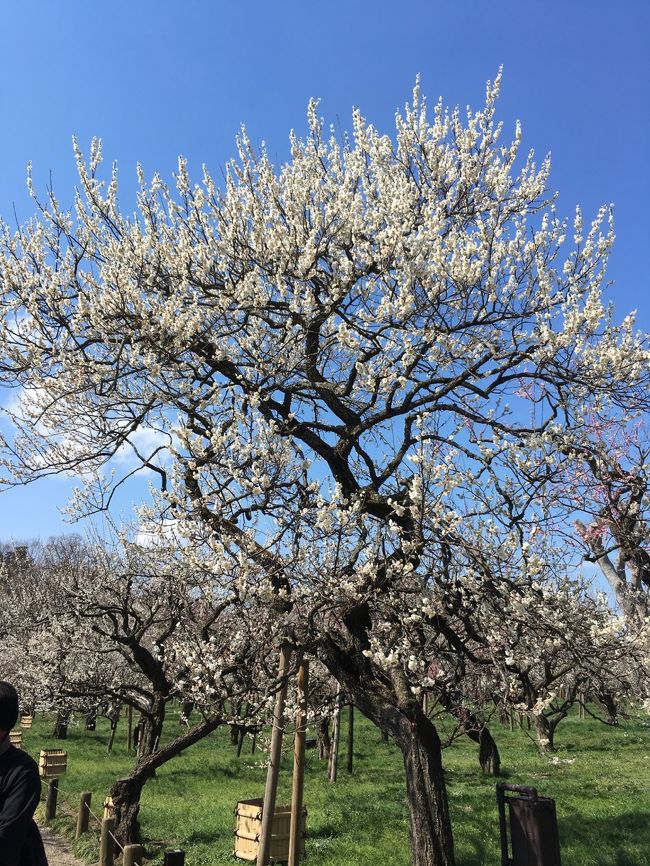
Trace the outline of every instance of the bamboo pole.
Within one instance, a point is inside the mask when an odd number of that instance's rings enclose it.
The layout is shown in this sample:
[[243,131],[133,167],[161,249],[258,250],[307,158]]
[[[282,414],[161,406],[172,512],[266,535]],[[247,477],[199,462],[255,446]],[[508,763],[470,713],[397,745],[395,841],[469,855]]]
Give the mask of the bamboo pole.
[[340,734],[341,707],[342,695],[339,691],[337,698],[337,708],[335,713],[330,754],[328,770],[328,777],[330,782],[335,783],[337,778]]
[[87,791],[81,794],[80,804],[77,822],[75,838],[79,839],[82,834],[88,831],[90,807],[92,793]]
[[354,705],[351,701],[349,705],[348,726],[347,751],[347,772],[352,775],[353,769],[353,756],[354,734]]
[[282,682],[277,693],[273,719],[273,725],[265,791],[263,803],[262,819],[257,860],[257,866],[268,866],[271,840],[272,824],[274,813],[281,753],[284,721],[283,717],[287,688],[287,681],[286,677],[291,653],[289,646],[285,644],[281,647],[278,678]]
[[297,684],[299,695],[299,701],[296,713],[296,730],[294,744],[294,756],[289,843],[288,866],[298,866],[300,861],[303,831],[303,801],[305,757],[307,695],[309,671],[309,661],[302,660],[298,671]]

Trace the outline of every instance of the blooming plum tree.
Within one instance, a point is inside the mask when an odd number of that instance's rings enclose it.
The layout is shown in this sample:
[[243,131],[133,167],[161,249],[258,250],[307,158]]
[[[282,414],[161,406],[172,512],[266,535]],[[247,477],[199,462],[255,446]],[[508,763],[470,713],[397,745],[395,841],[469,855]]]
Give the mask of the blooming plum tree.
[[8,411],[15,434],[4,443],[8,484],[55,472],[77,472],[83,484],[73,506],[79,512],[106,508],[120,480],[113,458],[130,448],[136,465],[160,478],[159,513],[189,540],[183,555],[201,549],[215,573],[237,571],[238,604],[268,611],[276,633],[289,632],[296,643],[320,658],[358,707],[397,742],[404,756],[414,866],[452,866],[454,856],[438,734],[418,699],[434,656],[441,670],[458,658],[492,652],[492,633],[475,629],[508,597],[546,612],[534,583],[546,567],[533,544],[535,533],[551,533],[568,512],[548,496],[561,463],[584,433],[586,405],[597,396],[603,416],[643,400],[649,353],[630,316],[617,326],[601,300],[601,284],[613,236],[606,208],[587,229],[578,210],[572,227],[558,217],[547,191],[550,163],[520,156],[521,133],[505,144],[494,116],[499,80],[488,88],[485,108],[465,115],[436,104],[430,113],[417,86],[411,103],[396,115],[395,137],[382,134],[355,110],[349,139],[327,133],[312,101],[306,138],[291,134],[291,159],[279,168],[242,133],[221,190],[207,171],[195,185],[182,158],[171,190],[157,174],[148,184],[141,170],[137,214],[120,212],[116,169],[105,186],[100,177],[101,147],[94,142],[87,162],[77,148],[80,187],[71,213],[49,193],[36,218],[19,230],[3,228],[1,370],[5,384],[22,389]]

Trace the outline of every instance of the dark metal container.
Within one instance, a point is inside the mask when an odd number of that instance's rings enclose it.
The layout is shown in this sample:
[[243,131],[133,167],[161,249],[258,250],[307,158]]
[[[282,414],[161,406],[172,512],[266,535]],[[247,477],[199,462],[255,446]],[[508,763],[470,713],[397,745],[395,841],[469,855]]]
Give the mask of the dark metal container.
[[[559,839],[555,803],[553,799],[539,796],[535,788],[498,783],[496,792],[498,807],[502,857],[502,866],[561,866]],[[506,805],[509,813],[509,822],[506,818]],[[510,847],[508,843],[508,827],[510,832]]]

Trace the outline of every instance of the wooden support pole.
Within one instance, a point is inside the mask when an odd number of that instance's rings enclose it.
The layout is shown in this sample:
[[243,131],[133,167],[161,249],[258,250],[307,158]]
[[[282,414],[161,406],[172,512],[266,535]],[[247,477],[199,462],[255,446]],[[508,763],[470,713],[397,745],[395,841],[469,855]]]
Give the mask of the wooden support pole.
[[299,694],[299,700],[295,718],[296,728],[294,744],[294,755],[289,843],[288,866],[298,866],[300,861],[303,835],[303,793],[304,785],[307,699],[309,668],[309,662],[303,659],[298,670],[297,683]]
[[88,828],[92,793],[87,791],[81,794],[81,796],[75,838],[79,838],[83,833],[87,832]]
[[340,735],[341,707],[342,699],[342,695],[339,691],[337,698],[337,706],[334,720],[328,770],[328,777],[330,782],[335,783],[337,778]]
[[123,857],[122,866],[142,866],[143,856],[144,853],[143,846],[139,844],[127,844],[123,850]]
[[284,710],[287,688],[287,674],[291,652],[288,645],[283,645],[280,652],[280,660],[278,678],[281,683],[277,693],[273,719],[273,725],[262,814],[262,822],[256,866],[268,866],[271,841],[272,823],[274,814],[281,754],[284,722]]
[[354,705],[350,701],[348,711],[348,726],[347,749],[347,772],[352,775],[353,769],[353,757],[354,735]]
[[102,820],[100,839],[100,853],[99,866],[113,866],[114,854],[114,840],[113,835],[115,827],[115,817],[107,817]]
[[58,778],[54,778],[49,781],[48,785],[45,809],[45,821],[53,820],[56,816],[58,792]]

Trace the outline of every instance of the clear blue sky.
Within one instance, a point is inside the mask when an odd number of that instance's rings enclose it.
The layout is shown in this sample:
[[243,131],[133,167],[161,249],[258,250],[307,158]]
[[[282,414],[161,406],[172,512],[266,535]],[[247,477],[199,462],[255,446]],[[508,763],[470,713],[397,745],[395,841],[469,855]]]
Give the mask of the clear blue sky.
[[[610,296],[621,315],[636,307],[641,327],[650,331],[646,268],[650,221],[650,2],[646,0],[472,0],[413,0],[403,6],[383,0],[316,3],[305,0],[222,2],[215,0],[114,0],[102,3],[97,0],[0,0],[3,21],[0,30],[0,212],[5,219],[29,217],[32,207],[25,190],[25,164],[32,161],[37,184],[43,186],[51,175],[60,199],[69,202],[75,178],[70,139],[75,134],[85,148],[95,134],[103,139],[105,157],[119,163],[126,205],[131,210],[135,163],[141,160],[148,175],[156,168],[169,177],[181,152],[196,172],[205,161],[215,176],[234,151],[234,136],[243,121],[255,143],[264,138],[271,153],[285,158],[289,129],[303,130],[307,100],[321,97],[320,114],[344,129],[349,128],[351,107],[356,104],[376,126],[390,132],[395,109],[409,98],[417,72],[430,101],[442,95],[447,104],[481,106],[486,80],[505,66],[499,115],[510,132],[517,117],[522,121],[525,147],[553,157],[552,185],[561,192],[559,210],[570,215],[578,202],[589,217],[601,203],[615,203],[617,240],[609,274],[614,283]],[[0,495],[0,539],[44,536],[66,530],[55,509],[65,501],[67,482],[60,480]]]

